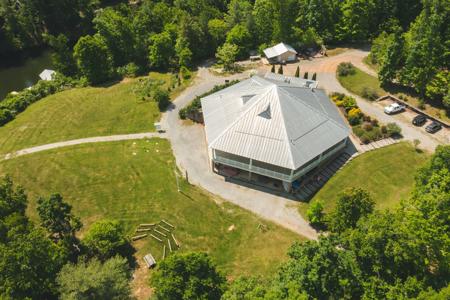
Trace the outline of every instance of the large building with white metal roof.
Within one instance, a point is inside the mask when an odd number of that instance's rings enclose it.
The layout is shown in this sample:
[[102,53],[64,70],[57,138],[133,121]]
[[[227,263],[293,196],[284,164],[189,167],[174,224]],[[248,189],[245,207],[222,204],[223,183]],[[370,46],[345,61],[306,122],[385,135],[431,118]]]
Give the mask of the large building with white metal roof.
[[317,85],[307,80],[283,76],[277,76],[270,73],[264,78],[255,76],[222,90],[201,99],[202,109],[204,117],[206,135],[210,157],[215,167],[225,166],[279,180],[289,184],[300,178],[329,158],[337,154],[346,146],[350,130],[337,108],[331,101],[323,90],[313,88]]

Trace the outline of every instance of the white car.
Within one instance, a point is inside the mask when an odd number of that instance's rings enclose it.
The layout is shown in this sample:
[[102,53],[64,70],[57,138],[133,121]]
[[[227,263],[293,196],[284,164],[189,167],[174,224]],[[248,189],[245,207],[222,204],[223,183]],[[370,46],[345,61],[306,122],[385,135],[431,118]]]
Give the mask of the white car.
[[401,104],[397,103],[392,103],[384,108],[384,112],[387,114],[392,114],[400,112],[404,110],[405,110],[405,106]]

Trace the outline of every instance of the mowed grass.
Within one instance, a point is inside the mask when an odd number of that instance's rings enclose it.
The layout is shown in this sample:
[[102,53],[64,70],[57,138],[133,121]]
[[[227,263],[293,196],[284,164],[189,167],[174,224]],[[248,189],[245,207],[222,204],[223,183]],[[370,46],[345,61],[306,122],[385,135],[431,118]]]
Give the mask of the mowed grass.
[[420,167],[424,165],[429,156],[425,153],[417,152],[411,144],[403,142],[365,153],[357,157],[336,173],[314,197],[309,203],[305,203],[300,206],[300,212],[305,216],[308,207],[312,202],[321,201],[324,206],[325,212],[330,212],[334,209],[340,193],[347,188],[358,187],[365,189],[371,194],[376,204],[376,209],[387,209],[395,207],[401,200],[407,198],[410,194],[414,186],[414,178],[416,170]]
[[379,97],[388,93],[380,87],[380,83],[377,77],[372,76],[361,70],[355,67],[355,74],[346,76],[341,76],[337,75],[337,77],[342,86],[349,91],[362,97],[364,88],[369,88],[376,92]]
[[[254,214],[216,198],[200,188],[190,185],[180,178],[181,194],[177,190],[174,161],[168,140],[156,139],[82,145],[44,152],[0,162],[0,174],[11,174],[16,183],[21,184],[28,192],[30,202],[28,212],[31,217],[36,220],[36,199],[38,195],[47,196],[51,193],[58,192],[73,206],[74,213],[82,218],[84,225],[82,235],[94,221],[106,218],[122,220],[131,236],[138,224],[159,222],[162,218],[176,226],[174,234],[181,245],[181,251],[208,251],[222,270],[232,277],[244,274],[252,274],[269,275],[286,257],[287,248],[295,241],[303,238],[294,233],[257,217]],[[141,259],[144,254],[151,252],[158,261],[162,255],[162,245],[149,237],[134,243],[138,249],[137,258]],[[268,231],[264,232],[258,228],[260,223],[268,226]]]
[[[65,140],[97,136],[154,131],[154,122],[160,119],[160,113],[156,104],[152,101],[143,101],[132,91],[137,79],[128,79],[122,82],[106,87],[94,87],[78,88],[58,93],[40,100],[29,107],[14,120],[0,128],[0,154],[6,153],[28,147]],[[175,80],[173,74],[163,74],[151,72],[149,78],[165,81],[164,87],[172,85]],[[189,82],[185,82],[171,91],[172,96],[177,95]]]

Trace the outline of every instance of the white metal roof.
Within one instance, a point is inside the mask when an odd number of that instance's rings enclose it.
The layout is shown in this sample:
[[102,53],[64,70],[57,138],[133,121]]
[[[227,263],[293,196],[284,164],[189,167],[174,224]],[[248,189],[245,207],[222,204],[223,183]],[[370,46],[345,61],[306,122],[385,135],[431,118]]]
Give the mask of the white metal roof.
[[349,135],[350,130],[334,105],[322,90],[314,90],[283,81],[270,80],[256,76],[201,99],[204,117],[206,134],[209,147],[219,150],[290,169],[296,169],[345,138]]
[[56,72],[53,70],[48,69],[44,69],[39,75],[39,77],[43,80],[49,81],[53,79],[53,76]]
[[275,57],[287,52],[290,52],[294,54],[298,54],[297,53],[294,48],[287,44],[283,43],[280,43],[272,47],[268,48],[264,50],[263,51],[266,57],[270,59],[271,58]]

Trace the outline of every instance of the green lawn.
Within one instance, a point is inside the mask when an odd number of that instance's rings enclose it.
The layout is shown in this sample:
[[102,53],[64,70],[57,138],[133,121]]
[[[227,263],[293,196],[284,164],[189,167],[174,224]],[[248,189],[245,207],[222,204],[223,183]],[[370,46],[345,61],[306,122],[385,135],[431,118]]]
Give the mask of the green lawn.
[[[60,192],[66,200],[73,205],[74,213],[82,218],[85,230],[95,221],[106,217],[122,220],[131,234],[139,223],[151,223],[165,219],[176,226],[174,234],[182,245],[182,251],[197,250],[208,251],[223,270],[232,277],[243,274],[267,275],[274,271],[277,265],[286,258],[286,252],[291,243],[301,237],[276,225],[260,219],[251,213],[231,204],[223,202],[198,188],[181,181],[181,193],[177,192],[173,157],[168,140],[156,139],[83,145],[71,147],[20,157],[7,161],[0,162],[0,174],[11,174],[14,180],[24,186],[28,193],[30,201],[28,214],[36,220],[36,197],[40,195],[47,196],[53,192]],[[137,258],[150,251],[158,261],[162,254],[162,246],[149,237],[136,243],[138,249]],[[268,232],[263,232],[257,227],[261,222],[269,227]],[[233,224],[235,230],[228,230]]]
[[347,188],[354,187],[360,187],[370,192],[376,203],[376,208],[381,209],[391,208],[398,204],[400,200],[408,197],[413,188],[415,171],[424,164],[428,157],[427,154],[417,152],[411,144],[404,142],[371,151],[361,155],[353,160],[342,169],[336,173],[314,197],[309,204],[301,204],[300,211],[304,216],[310,203],[319,200],[324,204],[324,211],[329,212],[334,209],[339,193]]
[[369,88],[376,92],[379,97],[388,93],[382,89],[379,82],[378,78],[370,75],[359,69],[355,67],[355,74],[346,76],[337,76],[339,81],[344,88],[353,93],[363,97],[363,92],[364,88]]
[[[133,91],[133,86],[136,79],[128,79],[123,82],[107,87],[94,87],[78,88],[51,95],[31,105],[13,121],[0,128],[0,153],[7,153],[11,151],[37,145],[66,140],[87,137],[118,134],[135,133],[150,131],[154,130],[153,122],[160,118],[160,113],[155,103],[140,101]],[[171,74],[150,73],[151,78],[164,80],[167,86],[175,80]],[[176,95],[187,83],[171,91],[172,96]]]

